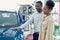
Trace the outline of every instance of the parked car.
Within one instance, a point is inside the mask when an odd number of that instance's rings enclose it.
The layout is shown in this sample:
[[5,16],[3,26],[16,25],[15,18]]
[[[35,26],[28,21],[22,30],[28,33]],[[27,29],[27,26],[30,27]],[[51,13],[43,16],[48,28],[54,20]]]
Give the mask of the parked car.
[[21,20],[17,12],[7,11],[0,11],[0,40],[24,40],[23,31],[23,29],[17,30],[13,30],[9,28],[19,27],[21,24],[21,22],[20,24]]

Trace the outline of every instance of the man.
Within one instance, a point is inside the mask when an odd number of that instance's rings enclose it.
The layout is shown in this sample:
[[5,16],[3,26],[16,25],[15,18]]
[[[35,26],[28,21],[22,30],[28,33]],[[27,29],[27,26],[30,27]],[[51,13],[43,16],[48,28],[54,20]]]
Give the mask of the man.
[[[44,15],[42,11],[42,2],[41,1],[37,1],[35,6],[37,11],[37,12],[32,15],[29,20],[20,26],[20,28],[24,28],[30,24],[32,22],[34,22],[34,29],[33,40],[38,40],[39,33],[39,29],[40,30],[43,18]],[[17,27],[15,28],[13,29],[20,29]]]

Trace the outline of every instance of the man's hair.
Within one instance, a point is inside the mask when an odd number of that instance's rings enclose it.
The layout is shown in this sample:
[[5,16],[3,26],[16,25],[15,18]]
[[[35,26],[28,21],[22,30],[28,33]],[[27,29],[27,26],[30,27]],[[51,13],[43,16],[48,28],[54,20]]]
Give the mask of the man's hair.
[[44,4],[40,1],[35,2],[38,3],[42,6]]

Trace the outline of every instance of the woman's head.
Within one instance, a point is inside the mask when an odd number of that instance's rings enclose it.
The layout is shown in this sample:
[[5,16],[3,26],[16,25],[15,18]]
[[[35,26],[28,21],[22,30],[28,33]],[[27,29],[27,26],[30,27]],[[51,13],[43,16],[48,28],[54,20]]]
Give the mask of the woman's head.
[[53,1],[47,1],[44,7],[44,12],[45,14],[49,14],[52,10],[55,4]]

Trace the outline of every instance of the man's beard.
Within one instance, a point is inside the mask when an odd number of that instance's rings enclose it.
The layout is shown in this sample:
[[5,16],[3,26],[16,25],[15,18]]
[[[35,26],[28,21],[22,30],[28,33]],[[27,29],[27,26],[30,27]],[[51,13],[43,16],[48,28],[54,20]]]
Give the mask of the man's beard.
[[42,9],[40,9],[38,10],[37,8],[37,12],[42,12]]

